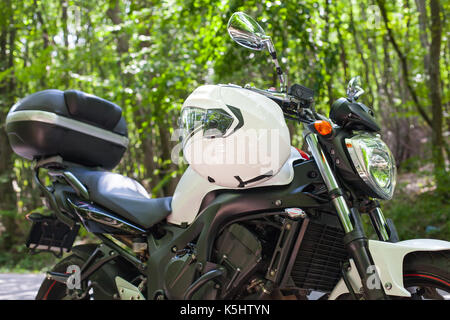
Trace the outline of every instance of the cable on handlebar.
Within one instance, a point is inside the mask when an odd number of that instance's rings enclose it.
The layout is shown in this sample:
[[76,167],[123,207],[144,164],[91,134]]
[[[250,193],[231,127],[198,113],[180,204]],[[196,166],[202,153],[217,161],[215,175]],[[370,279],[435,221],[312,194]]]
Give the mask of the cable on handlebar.
[[[244,87],[247,89],[261,94],[265,96],[273,101],[279,105],[283,112],[286,119],[292,120],[308,124],[316,120],[313,112],[310,108],[312,104],[313,100],[313,91],[305,87],[298,85],[294,85],[290,88],[294,88],[295,95],[286,95],[280,96],[266,90],[263,90],[248,86]],[[300,95],[301,89],[304,94]]]

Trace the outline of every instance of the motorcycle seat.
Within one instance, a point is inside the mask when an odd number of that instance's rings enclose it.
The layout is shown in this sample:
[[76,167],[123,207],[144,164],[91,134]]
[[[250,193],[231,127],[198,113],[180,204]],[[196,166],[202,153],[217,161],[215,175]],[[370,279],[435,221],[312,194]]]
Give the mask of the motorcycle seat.
[[90,200],[100,205],[127,220],[145,229],[148,229],[157,223],[165,219],[171,212],[171,205],[172,197],[155,198],[151,198],[143,186],[136,181],[125,176],[107,171],[92,170],[82,167],[74,167],[69,169],[87,188],[89,193]]

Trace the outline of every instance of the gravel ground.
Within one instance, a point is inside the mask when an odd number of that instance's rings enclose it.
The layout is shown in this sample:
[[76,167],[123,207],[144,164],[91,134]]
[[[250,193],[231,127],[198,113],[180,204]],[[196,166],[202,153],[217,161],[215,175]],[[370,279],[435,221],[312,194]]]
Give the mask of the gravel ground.
[[40,286],[45,277],[45,274],[0,274],[0,300],[34,300]]

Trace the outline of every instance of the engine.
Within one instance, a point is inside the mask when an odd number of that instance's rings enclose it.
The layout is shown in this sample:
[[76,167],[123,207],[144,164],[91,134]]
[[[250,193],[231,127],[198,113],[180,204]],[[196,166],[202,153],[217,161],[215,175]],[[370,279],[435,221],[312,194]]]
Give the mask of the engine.
[[[213,281],[208,281],[201,285],[192,297],[194,299],[215,299],[225,292],[230,296],[234,295],[253,272],[262,258],[262,247],[260,242],[254,234],[242,225],[238,224],[233,224],[228,227],[220,234],[215,243],[212,260],[212,265],[216,264],[221,267],[222,275],[220,278],[220,284]],[[196,245],[191,243],[185,248],[176,252],[176,254],[169,262],[166,268],[165,275],[165,293],[169,299],[184,299],[186,293],[199,276],[196,262]]]
[[260,266],[259,263],[262,259],[263,250],[261,242],[255,234],[247,228],[240,224],[235,224],[229,225],[217,239],[215,247],[215,254],[217,263],[225,267],[226,271],[226,278],[222,292],[226,292],[227,296],[235,296],[251,279]]

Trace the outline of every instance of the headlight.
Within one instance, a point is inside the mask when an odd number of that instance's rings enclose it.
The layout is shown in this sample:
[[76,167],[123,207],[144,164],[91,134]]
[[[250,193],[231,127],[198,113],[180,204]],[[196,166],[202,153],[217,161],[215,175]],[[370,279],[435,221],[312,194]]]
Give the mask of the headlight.
[[386,144],[377,136],[367,133],[361,133],[349,138],[345,139],[346,146],[356,170],[359,175],[368,186],[382,199],[388,200],[392,198],[396,183],[396,169],[394,157]]

